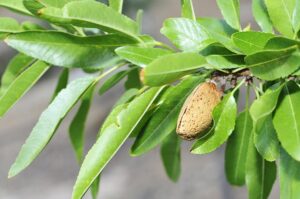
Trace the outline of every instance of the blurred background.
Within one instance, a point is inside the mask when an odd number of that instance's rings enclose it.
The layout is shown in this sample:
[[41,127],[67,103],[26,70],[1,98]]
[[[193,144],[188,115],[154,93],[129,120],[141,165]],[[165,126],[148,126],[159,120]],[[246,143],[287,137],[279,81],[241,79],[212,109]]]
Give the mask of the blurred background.
[[[68,127],[75,111],[70,113],[61,125],[54,137],[47,147],[28,169],[13,179],[7,179],[7,174],[10,166],[13,162],[21,146],[31,131],[41,113],[47,106],[54,90],[58,69],[54,68],[44,76],[38,84],[25,95],[22,99],[5,117],[0,120],[0,199],[70,199],[73,185],[79,169],[68,138]],[[108,165],[103,172],[99,198],[108,199],[198,199],[247,199],[246,188],[231,187],[226,181],[224,173],[224,147],[208,155],[200,156],[189,154],[190,143],[184,142],[182,148],[182,174],[178,183],[171,183],[165,174],[160,158],[158,149],[140,157],[133,158],[127,154],[133,141],[128,141]],[[159,32],[165,18],[180,16],[180,0],[125,0],[125,13],[134,19],[137,9],[144,9],[143,32],[150,34],[160,41],[167,41]],[[114,103],[122,93],[123,87],[121,83],[102,97],[96,97],[91,110],[86,128],[86,150],[88,150],[94,142],[98,129]],[[214,0],[194,0],[195,9],[198,16],[205,16],[222,17]],[[255,27],[251,13],[251,0],[241,0],[241,8],[242,22],[245,27],[250,23]],[[4,70],[8,62],[16,53],[16,52],[0,42],[0,73]],[[29,20],[39,22],[32,18],[24,17],[0,8],[0,16],[12,16],[20,21]],[[270,199],[279,199],[278,183],[274,186]],[[71,78],[75,78],[83,74],[79,71],[73,71]],[[88,192],[86,199],[91,198]]]

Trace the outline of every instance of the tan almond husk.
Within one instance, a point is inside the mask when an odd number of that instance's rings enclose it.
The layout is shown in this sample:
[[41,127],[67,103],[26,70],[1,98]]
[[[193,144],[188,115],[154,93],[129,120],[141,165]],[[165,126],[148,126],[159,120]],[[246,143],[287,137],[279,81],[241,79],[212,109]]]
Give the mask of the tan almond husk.
[[210,82],[206,82],[197,86],[194,90],[189,96],[186,100],[182,108],[178,118],[177,127],[176,131],[178,135],[184,139],[189,140],[195,139],[205,132],[211,125],[213,120],[212,116],[212,112],[215,107],[221,100],[222,92],[218,90],[215,83]]

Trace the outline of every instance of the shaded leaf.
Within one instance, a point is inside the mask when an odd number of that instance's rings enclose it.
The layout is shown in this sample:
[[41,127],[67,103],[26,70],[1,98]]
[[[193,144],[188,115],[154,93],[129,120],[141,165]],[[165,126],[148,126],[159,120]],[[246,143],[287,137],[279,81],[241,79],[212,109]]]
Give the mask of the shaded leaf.
[[246,181],[248,192],[248,198],[251,199],[255,199],[259,198],[263,199],[267,199],[272,189],[274,183],[276,179],[276,166],[275,162],[270,162],[266,161],[260,156],[255,147],[253,142],[253,138],[252,136],[250,142],[249,146],[247,159],[246,166]]
[[289,48],[295,46],[300,46],[300,42],[297,40],[291,39],[282,36],[278,36],[271,38],[266,44],[264,48],[264,49],[269,50],[275,50]]
[[204,57],[203,57],[197,53],[176,53],[174,54],[166,55],[158,58],[148,65],[145,69],[145,84],[151,86],[157,86],[165,84],[172,82],[189,73],[198,69],[202,68],[206,65],[206,61]]
[[5,40],[8,45],[32,57],[45,61],[54,65],[66,67],[77,67],[84,68],[97,67],[106,62],[110,62],[114,56],[113,49],[118,46],[119,46],[133,42],[123,37],[116,35],[109,35],[85,37],[80,37],[61,32],[51,31],[47,31],[43,32],[39,31],[31,31],[27,32],[14,34],[9,35]]
[[163,88],[152,88],[143,94],[136,98],[121,110],[116,116],[117,117],[111,119],[109,123],[108,122],[104,129],[102,126],[102,128],[100,136],[97,141],[91,149],[87,155],[83,163],[78,176],[77,180],[75,184],[72,199],[80,199],[84,194],[92,183],[101,172],[106,165],[116,153],[126,140],[150,107],[159,94]]
[[271,20],[274,26],[279,32],[288,37],[293,38],[294,34],[292,23],[293,13],[295,6],[295,0],[265,0],[265,3]]
[[229,25],[235,29],[239,30],[241,29],[240,20],[240,5],[239,0],[217,0],[217,3],[221,11],[224,18]]
[[188,52],[194,51],[198,52],[212,43],[216,41],[215,40],[211,38],[209,34],[204,27],[200,24],[193,20],[184,18],[171,18],[164,21],[163,29],[162,27],[161,32],[161,33],[167,37],[177,48],[183,51],[190,51]]
[[39,61],[38,61],[34,63],[23,72],[16,78],[11,82],[9,86],[2,95],[0,99],[0,118],[4,116],[7,111],[29,90],[40,78],[48,69],[49,65],[43,62]]
[[292,158],[289,154],[284,151],[284,149],[281,149],[279,165],[279,171],[280,191],[280,198],[291,199],[298,199],[300,195],[300,162],[297,161]]
[[32,162],[41,152],[49,142],[53,136],[58,126],[62,120],[87,89],[95,82],[95,78],[91,77],[87,77],[75,80],[69,84],[67,88],[61,91],[58,95],[48,107],[41,115],[38,122],[33,129],[30,135],[23,146],[9,172],[9,177],[13,177],[29,166]]
[[300,161],[300,109],[299,111],[300,105],[300,88],[295,82],[291,81],[284,86],[282,93],[281,99],[277,108],[274,115],[273,122],[279,139],[284,149],[296,160]]
[[143,83],[141,81],[140,76],[140,72],[139,68],[137,68],[133,66],[132,65],[132,70],[130,70],[127,76],[127,80],[125,82],[125,87],[126,91],[128,89],[136,88],[139,89],[141,88]]
[[180,147],[181,141],[179,137],[177,135],[175,131],[172,133],[167,137],[165,139],[162,143],[161,150],[161,156],[164,167],[167,174],[170,179],[175,182],[178,181],[180,175],[181,169],[181,162]]
[[55,98],[62,89],[66,88],[66,87],[68,83],[69,77],[69,69],[65,68],[67,69],[64,69],[62,70],[60,75],[59,76],[57,84],[52,97],[52,101]]
[[92,184],[90,188],[92,196],[93,199],[97,199],[100,187],[100,185],[101,173],[95,180]]
[[245,185],[246,167],[246,161],[251,133],[252,129],[252,120],[248,110],[246,110],[238,115],[236,122],[236,126],[233,134],[229,138],[226,146],[225,157],[225,169],[227,178],[230,183],[234,185]]
[[170,134],[176,129],[176,125],[179,114],[182,106],[186,99],[198,84],[204,81],[203,77],[189,77],[174,87],[170,87],[166,92],[163,97],[162,103],[152,117],[145,128],[144,132],[140,134],[135,141],[131,149],[131,156],[137,156],[143,154],[149,151],[155,147],[159,144]]
[[257,23],[264,32],[272,33],[273,32],[273,28],[272,23],[269,16],[266,6],[264,2],[264,0],[252,0],[252,12],[255,19]]
[[232,39],[234,43],[241,51],[247,55],[255,53],[263,50],[266,44],[274,35],[268,33],[248,31],[249,32],[239,32],[232,35]]
[[235,52],[239,52],[238,50],[233,43],[231,39],[231,35],[237,31],[229,26],[224,20],[222,20],[211,18],[198,18],[197,21],[199,24],[203,26],[212,38],[218,42],[223,45],[231,51]]
[[116,49],[116,52],[119,56],[135,65],[139,66],[144,67],[149,64],[154,60],[157,59],[157,58],[171,53],[170,51],[158,48],[148,48],[142,47],[128,46],[124,46],[126,47],[121,47]]
[[69,130],[69,134],[72,145],[78,162],[82,163],[84,156],[84,135],[85,125],[88,115],[90,107],[92,102],[93,97],[94,85],[87,90],[82,98],[82,101],[80,106],[70,125]]

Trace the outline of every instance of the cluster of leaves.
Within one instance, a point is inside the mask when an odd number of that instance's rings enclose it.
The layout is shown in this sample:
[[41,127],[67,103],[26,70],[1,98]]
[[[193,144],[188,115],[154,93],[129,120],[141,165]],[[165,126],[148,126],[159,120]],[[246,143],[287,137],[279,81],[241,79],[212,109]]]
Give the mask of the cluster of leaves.
[[[243,29],[240,23],[240,6],[238,0],[216,0],[225,20],[210,18],[195,18],[192,0],[181,0],[182,10],[182,17],[166,19],[160,32],[174,44],[176,50],[150,36],[141,34],[141,26],[142,12],[138,12],[136,21],[122,15],[123,0],[109,0],[109,5],[92,0],[0,0],[0,6],[48,22],[51,26],[51,31],[30,22],[20,23],[13,19],[4,17],[0,18],[0,40],[20,52],[10,62],[2,77],[0,95],[0,118],[4,115],[38,80],[51,66],[63,68],[50,104],[40,117],[10,170],[9,176],[13,177],[29,166],[50,141],[59,125],[75,104],[81,101],[81,105],[70,126],[70,139],[81,167],[73,192],[72,199],[81,199],[89,187],[96,198],[101,172],[125,141],[130,138],[135,140],[130,152],[132,156],[142,155],[161,144],[161,155],[167,174],[175,182],[180,174],[180,140],[175,131],[178,114],[186,98],[198,84],[221,74],[221,78],[229,81],[238,79],[238,83],[227,89],[221,103],[215,109],[213,113],[214,123],[206,137],[196,140],[190,151],[195,154],[204,154],[212,152],[227,142],[225,156],[225,171],[229,182],[234,185],[247,185],[250,199],[267,198],[276,178],[276,160],[279,168],[281,198],[288,199],[300,198],[300,91],[299,82],[300,42],[298,38],[300,27],[300,0],[253,0],[253,14],[262,31],[253,31],[250,26]],[[125,84],[126,91],[118,101],[99,130],[99,137],[84,159],[84,127],[96,86],[101,79],[107,78],[99,90],[99,95],[104,93],[118,83],[127,76]],[[244,110],[238,114],[237,102],[239,90],[247,86],[246,106]],[[69,71],[75,68],[83,69],[88,75],[68,83]],[[256,98],[252,104],[248,96],[252,89],[256,92]],[[139,79],[141,70],[143,82]]]

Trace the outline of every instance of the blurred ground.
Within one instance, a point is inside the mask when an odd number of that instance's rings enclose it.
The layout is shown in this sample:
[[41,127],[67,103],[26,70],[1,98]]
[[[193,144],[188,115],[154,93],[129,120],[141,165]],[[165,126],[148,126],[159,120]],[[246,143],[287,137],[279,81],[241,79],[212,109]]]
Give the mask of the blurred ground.
[[[47,106],[56,82],[54,75],[48,75],[27,94],[6,116],[0,120],[0,199],[67,199],[71,197],[72,188],[79,168],[75,160],[68,137],[68,126],[74,113],[69,114],[46,149],[30,167],[17,177],[7,180],[7,173],[19,150],[41,113]],[[182,176],[177,184],[170,182],[165,175],[159,155],[158,149],[138,158],[132,158],[127,154],[132,141],[128,141],[125,145],[104,170],[101,185],[100,198],[107,199],[194,199],[247,199],[247,194],[245,188],[234,188],[229,186],[225,179],[223,165],[223,148],[209,155],[199,156],[189,154],[189,143],[184,143],[182,150]],[[144,32],[154,35],[161,40],[165,39],[158,33],[164,18],[179,16],[179,0],[152,0],[146,7],[144,22]],[[122,85],[115,88],[102,97],[96,98],[89,116],[86,139],[87,149],[91,146],[100,125],[110,108],[121,93]],[[194,0],[198,15],[205,16],[214,16],[221,17],[214,0]],[[0,67],[2,70],[14,52],[0,43]],[[243,24],[247,24],[251,19],[250,1],[243,0],[242,5]],[[279,198],[277,184],[272,193],[271,199]],[[11,14],[0,8],[0,16],[7,16]],[[80,76],[80,72],[76,71],[72,74],[73,78]],[[133,10],[128,10],[129,14],[133,16]],[[88,193],[86,198],[90,198]]]

